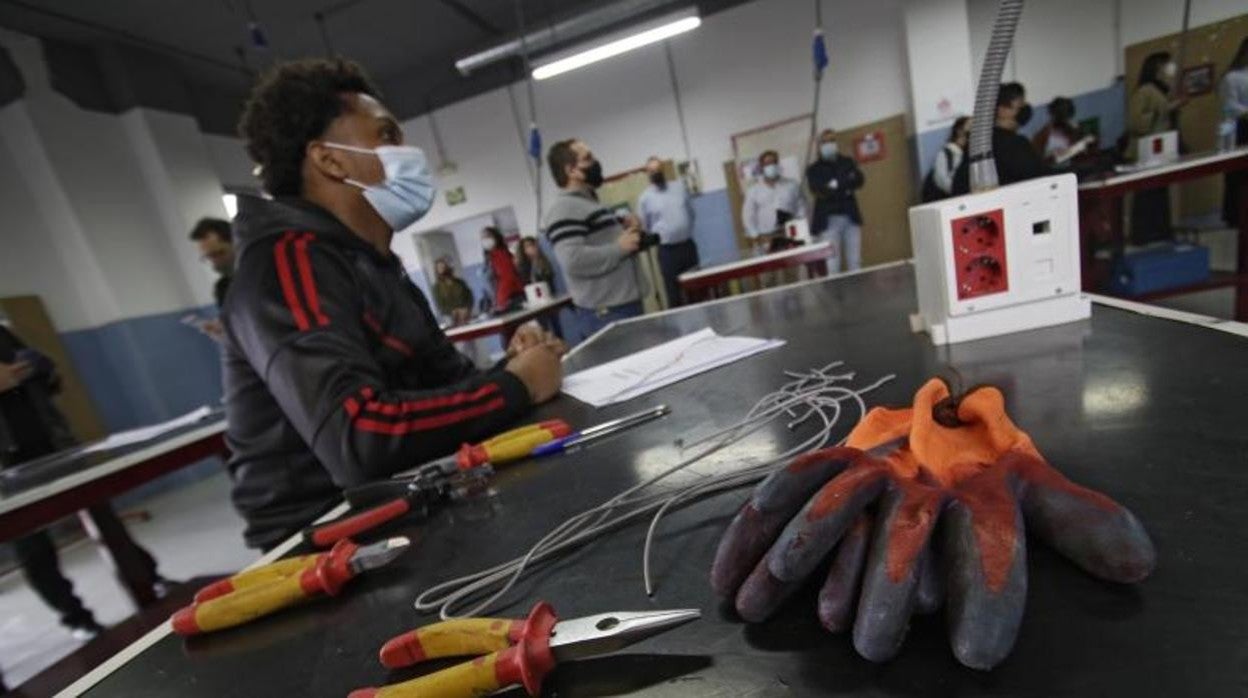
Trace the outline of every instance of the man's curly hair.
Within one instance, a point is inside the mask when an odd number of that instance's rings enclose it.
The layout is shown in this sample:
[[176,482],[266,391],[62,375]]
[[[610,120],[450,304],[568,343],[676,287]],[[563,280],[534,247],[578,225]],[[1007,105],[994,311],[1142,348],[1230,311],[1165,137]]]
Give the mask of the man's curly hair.
[[301,170],[307,143],[322,136],[332,121],[347,110],[345,93],[362,93],[377,97],[379,93],[361,67],[356,63],[340,59],[306,59],[279,64],[265,73],[254,87],[246,103],[238,128],[251,159],[258,164],[264,189],[273,196],[299,196],[302,191]]

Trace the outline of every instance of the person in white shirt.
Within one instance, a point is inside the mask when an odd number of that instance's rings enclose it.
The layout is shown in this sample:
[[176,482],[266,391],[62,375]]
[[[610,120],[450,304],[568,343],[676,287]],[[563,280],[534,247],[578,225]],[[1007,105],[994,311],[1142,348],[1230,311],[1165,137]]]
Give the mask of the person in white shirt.
[[[1236,147],[1248,145],[1248,38],[1244,38],[1219,85],[1219,94],[1224,118],[1234,120],[1235,130],[1235,143]],[[1241,188],[1247,175],[1241,170],[1226,173],[1225,178],[1223,210],[1224,219],[1231,227],[1239,224]]]
[[658,257],[669,308],[683,304],[678,281],[679,274],[699,266],[698,248],[692,237],[694,214],[691,198],[683,182],[679,179],[668,181],[664,172],[663,161],[652,155],[645,164],[645,170],[651,183],[639,197],[637,208],[644,230],[659,235]]
[[757,246],[765,246],[767,237],[782,225],[779,215],[782,211],[790,218],[807,218],[806,204],[799,183],[782,175],[779,168],[779,157],[777,151],[769,150],[761,154],[758,161],[758,170],[761,175],[748,190],[745,197],[741,215],[746,234]]
[[953,193],[954,175],[961,164],[968,146],[970,126],[970,116],[961,116],[954,121],[949,138],[936,157],[923,186],[922,197],[923,203],[950,197]]

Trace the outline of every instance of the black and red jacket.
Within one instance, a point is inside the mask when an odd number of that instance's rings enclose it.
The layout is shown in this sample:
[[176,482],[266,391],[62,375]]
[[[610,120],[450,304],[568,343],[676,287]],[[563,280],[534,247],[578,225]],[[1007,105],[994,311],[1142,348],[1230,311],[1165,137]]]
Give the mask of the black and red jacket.
[[332,214],[305,200],[240,197],[240,210],[233,227],[240,258],[221,314],[226,332],[224,364],[233,503],[247,521],[245,539],[253,547],[270,547],[309,523],[340,499],[342,489],[389,475],[452,452],[459,444],[483,439],[529,409],[531,400],[521,380],[500,368],[482,373],[446,339],[422,292],[409,280],[396,256],[382,254],[342,225]]

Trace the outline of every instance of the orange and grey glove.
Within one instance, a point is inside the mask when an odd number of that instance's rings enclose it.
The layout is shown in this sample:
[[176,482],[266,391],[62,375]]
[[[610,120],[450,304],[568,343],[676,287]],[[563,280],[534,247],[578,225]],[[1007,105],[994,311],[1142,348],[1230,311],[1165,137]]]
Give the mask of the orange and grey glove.
[[[764,620],[831,554],[833,561],[818,598],[818,618],[833,633],[852,628],[855,649],[866,659],[883,662],[897,654],[913,613],[931,612],[946,604],[952,648],[962,665],[987,670],[1004,659],[1013,646],[1022,617],[1027,588],[1025,531],[1031,532],[1092,575],[1115,582],[1134,583],[1148,577],[1155,565],[1155,550],[1141,523],[1125,508],[1105,496],[1072,483],[1046,462],[1028,437],[1006,416],[1002,394],[995,387],[981,387],[955,398],[941,380],[931,380],[918,391],[910,409],[872,409],[852,431],[844,446],[806,454],[762,481],[721,539],[710,577],[718,594],[735,600],[736,611],[749,623]],[[932,536],[939,519],[941,536]]]

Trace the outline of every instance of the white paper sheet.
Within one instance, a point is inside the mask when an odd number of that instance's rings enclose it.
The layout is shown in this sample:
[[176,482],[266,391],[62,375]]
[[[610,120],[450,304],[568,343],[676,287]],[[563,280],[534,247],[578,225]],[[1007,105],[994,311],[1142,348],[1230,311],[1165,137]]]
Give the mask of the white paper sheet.
[[82,450],[83,454],[114,449],[150,440],[170,431],[199,422],[211,414],[212,410],[209,406],[203,406],[182,416],[158,424],[141,427],[113,434],[101,440],[88,445]]
[[640,396],[689,377],[783,345],[784,340],[732,336],[724,337],[708,328],[628,356],[564,377],[563,392],[585,402],[598,407],[625,401]]

